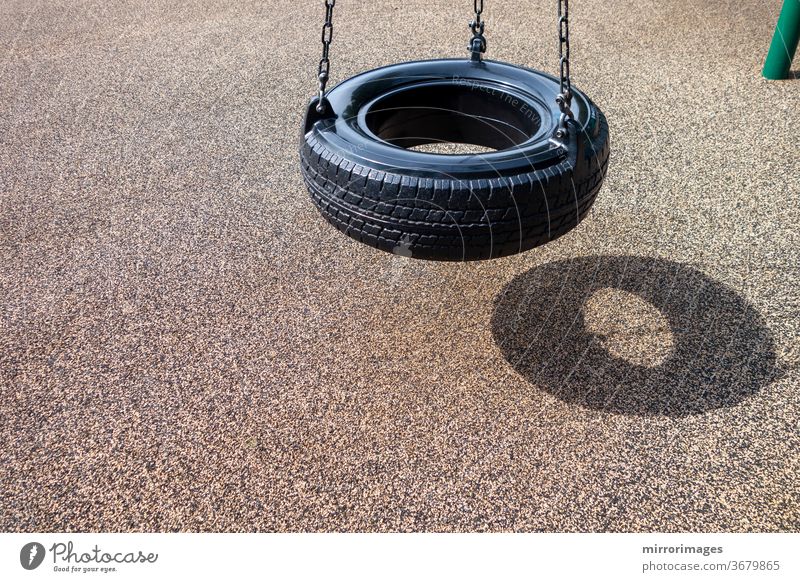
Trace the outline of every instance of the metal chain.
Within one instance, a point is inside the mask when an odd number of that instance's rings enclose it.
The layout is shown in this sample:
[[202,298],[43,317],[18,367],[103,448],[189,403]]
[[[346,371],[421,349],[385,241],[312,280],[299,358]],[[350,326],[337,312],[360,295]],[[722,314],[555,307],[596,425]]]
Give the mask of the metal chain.
[[557,132],[557,136],[563,138],[568,134],[567,125],[567,120],[575,118],[574,117],[570,107],[572,98],[570,74],[570,48],[569,29],[568,0],[558,0],[559,60],[560,92],[556,99],[561,112],[559,127]]
[[332,21],[333,15],[333,9],[335,5],[335,0],[325,0],[325,21],[322,30],[321,40],[323,45],[322,56],[319,62],[318,72],[319,88],[318,101],[315,109],[321,114],[325,109],[324,100],[326,85],[329,77],[330,67],[329,52],[331,43],[333,36],[333,25]]
[[480,62],[482,53],[486,52],[486,40],[483,34],[485,25],[481,18],[483,10],[483,0],[474,0],[474,8],[475,16],[474,20],[470,22],[469,26],[473,33],[473,37],[468,48],[472,55],[472,60]]
[[[557,135],[562,138],[567,135],[567,120],[575,118],[570,108],[572,97],[570,71],[569,0],[557,0],[558,4],[559,64],[559,93],[556,99],[561,113]],[[325,0],[325,21],[322,28],[321,40],[323,47],[322,56],[319,62],[318,73],[319,86],[318,101],[316,108],[319,113],[324,111],[324,100],[326,85],[329,78],[330,66],[329,54],[330,46],[333,36],[333,11],[335,4],[335,0]],[[486,51],[486,40],[484,34],[485,24],[482,20],[483,0],[473,0],[475,17],[469,25],[474,37],[468,47],[472,54],[472,60],[481,61],[481,54]]]

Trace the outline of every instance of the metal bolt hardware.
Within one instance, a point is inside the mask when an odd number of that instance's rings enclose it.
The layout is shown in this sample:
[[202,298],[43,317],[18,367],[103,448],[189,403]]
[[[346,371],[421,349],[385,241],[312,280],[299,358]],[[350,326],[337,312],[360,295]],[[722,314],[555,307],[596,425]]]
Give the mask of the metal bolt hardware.
[[559,74],[560,82],[559,93],[556,99],[558,105],[561,112],[559,123],[559,128],[556,133],[557,137],[564,138],[568,136],[568,127],[567,120],[575,118],[570,108],[572,99],[570,73],[570,42],[569,35],[568,0],[558,0],[559,56]]
[[333,25],[332,21],[333,15],[333,9],[335,5],[335,0],[325,0],[325,20],[322,30],[321,40],[323,47],[322,56],[319,62],[318,73],[319,88],[318,101],[315,109],[321,114],[325,108],[325,103],[324,99],[326,86],[329,76],[330,69],[329,52],[333,34]]
[[471,60],[476,61],[481,61],[482,57],[482,53],[486,52],[486,40],[483,34],[485,23],[480,19],[483,11],[483,0],[474,0],[475,19],[468,24],[474,35],[467,48],[471,53]]

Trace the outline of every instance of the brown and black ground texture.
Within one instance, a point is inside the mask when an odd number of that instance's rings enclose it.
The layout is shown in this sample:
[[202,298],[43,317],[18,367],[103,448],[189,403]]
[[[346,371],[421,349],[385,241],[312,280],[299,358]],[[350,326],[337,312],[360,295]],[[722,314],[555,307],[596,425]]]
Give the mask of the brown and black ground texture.
[[[220,531],[767,531],[800,529],[800,375],[798,261],[800,210],[800,81],[765,82],[759,74],[779,8],[780,0],[584,0],[571,6],[573,81],[606,111],[611,129],[612,155],[607,181],[590,215],[576,230],[542,249],[494,261],[459,265],[422,262],[369,249],[343,236],[321,220],[303,188],[296,149],[304,105],[315,89],[322,2],[11,1],[0,10],[0,530]],[[471,1],[337,2],[332,57],[333,83],[366,68],[409,59],[464,55]],[[487,2],[488,57],[555,72],[556,59],[553,2]]]

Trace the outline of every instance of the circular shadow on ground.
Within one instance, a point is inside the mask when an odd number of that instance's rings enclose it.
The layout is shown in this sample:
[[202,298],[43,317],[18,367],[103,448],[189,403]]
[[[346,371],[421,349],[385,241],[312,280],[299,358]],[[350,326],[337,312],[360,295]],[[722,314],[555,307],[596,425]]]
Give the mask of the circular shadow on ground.
[[492,322],[494,338],[509,363],[530,382],[566,402],[609,412],[637,415],[685,416],[735,405],[778,377],[774,341],[761,315],[732,289],[711,279],[693,267],[659,259],[631,256],[596,256],[554,262],[530,270],[514,278],[496,298]]

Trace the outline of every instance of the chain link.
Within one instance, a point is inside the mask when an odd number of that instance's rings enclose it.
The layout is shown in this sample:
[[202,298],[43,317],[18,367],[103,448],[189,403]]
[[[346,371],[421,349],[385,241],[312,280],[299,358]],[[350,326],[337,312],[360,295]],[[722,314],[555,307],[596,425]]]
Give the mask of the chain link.
[[564,137],[568,134],[567,127],[567,120],[574,118],[573,113],[570,108],[572,97],[570,73],[570,49],[568,4],[570,0],[558,0],[558,8],[559,58],[559,94],[556,99],[561,112],[560,121],[560,127],[557,132],[558,137]]
[[485,25],[481,18],[483,10],[483,0],[474,0],[474,5],[475,19],[468,25],[472,31],[473,37],[467,49],[472,53],[472,60],[480,61],[482,53],[486,52],[486,40],[483,34]]
[[321,40],[323,47],[322,56],[319,62],[318,73],[319,88],[318,101],[316,107],[317,111],[322,113],[325,107],[324,100],[326,85],[329,77],[330,67],[329,52],[331,43],[333,36],[333,11],[335,4],[335,0],[325,0],[325,21],[322,28]]

